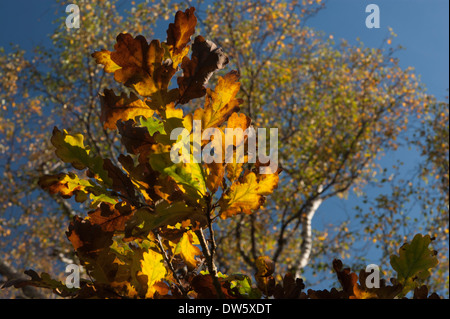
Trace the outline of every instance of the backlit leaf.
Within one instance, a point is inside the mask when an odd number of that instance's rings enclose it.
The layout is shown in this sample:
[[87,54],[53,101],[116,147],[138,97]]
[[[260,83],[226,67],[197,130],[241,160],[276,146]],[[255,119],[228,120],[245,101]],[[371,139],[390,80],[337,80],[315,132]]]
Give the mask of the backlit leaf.
[[255,173],[247,171],[247,173],[243,176],[242,181],[235,181],[222,196],[219,202],[221,208],[220,212],[220,216],[224,219],[242,212],[243,213],[249,214],[254,210],[259,208],[264,201],[264,196],[272,192],[275,187],[276,189],[278,182],[278,174],[264,174],[257,177]]
[[148,289],[146,294],[146,298],[152,298],[156,292],[163,292],[162,294],[167,293],[167,286],[162,282],[165,277],[167,272],[163,262],[163,257],[160,253],[150,249],[148,251],[143,253],[143,259],[141,263],[142,267],[142,274],[147,276],[147,281]]
[[56,147],[55,153],[61,160],[72,165],[75,169],[82,170],[88,167],[90,172],[96,175],[107,185],[111,185],[112,181],[103,167],[103,159],[99,156],[91,157],[89,147],[85,146],[83,141],[84,139],[83,135],[79,134],[73,134],[75,135],[68,134],[66,130],[61,131],[56,127],[54,127],[53,134],[51,140],[52,144]]
[[180,96],[179,103],[184,104],[193,99],[201,97],[206,94],[206,90],[205,86],[208,81],[214,72],[224,68],[229,61],[222,49],[212,42],[203,38],[202,36],[197,36],[192,47],[192,52],[191,59],[184,57],[182,61],[181,67],[183,70],[183,75],[177,79],[177,81],[180,91]]
[[127,121],[129,119],[134,119],[138,116],[152,117],[154,111],[145,102],[140,99],[132,92],[129,97],[124,93],[118,96],[115,95],[113,90],[105,89],[103,95],[100,95],[101,107],[101,120],[104,124],[104,128],[115,129],[117,120]]
[[399,255],[391,255],[390,260],[391,265],[398,275],[398,281],[405,286],[404,293],[414,288],[417,284],[416,279],[424,280],[430,276],[430,270],[435,267],[438,263],[435,251],[430,249],[429,246],[431,242],[431,239],[429,235],[416,234],[410,243],[406,243],[399,248]]
[[239,110],[239,106],[242,101],[235,98],[240,88],[240,83],[238,82],[239,76],[237,72],[232,71],[223,77],[218,77],[218,83],[214,91],[208,89],[207,92],[206,100],[204,109],[197,109],[194,113],[194,120],[201,120],[203,130],[211,127],[219,126],[226,121],[231,114]]

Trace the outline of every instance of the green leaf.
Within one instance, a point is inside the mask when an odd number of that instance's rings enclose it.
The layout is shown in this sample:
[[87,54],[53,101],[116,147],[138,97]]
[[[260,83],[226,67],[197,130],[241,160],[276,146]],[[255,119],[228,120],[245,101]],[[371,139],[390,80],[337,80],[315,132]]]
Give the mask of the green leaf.
[[163,201],[157,204],[154,212],[151,211],[145,208],[138,209],[131,220],[127,223],[126,232],[127,237],[137,237],[141,236],[145,237],[153,230],[163,226],[174,226],[179,222],[189,219],[192,221],[199,221],[201,225],[206,223],[204,214],[194,207],[186,205],[184,202],[180,202],[168,203],[167,201]]
[[391,265],[398,275],[398,280],[404,287],[403,294],[415,288],[417,284],[417,279],[424,280],[430,276],[430,269],[435,267],[438,263],[435,250],[429,249],[429,244],[431,243],[431,239],[429,235],[423,236],[421,234],[417,234],[410,243],[406,243],[399,248],[399,256],[395,255],[390,255],[390,261]]
[[98,185],[94,182],[90,180],[80,179],[76,174],[72,173],[65,174],[64,173],[53,175],[45,175],[40,177],[38,183],[41,188],[52,194],[58,194],[64,198],[69,198],[75,195],[75,200],[78,202],[85,202],[88,198],[88,193],[91,200],[91,207],[96,207],[101,202],[106,202],[112,204],[117,203],[117,199],[112,196],[109,191]]
[[107,172],[103,167],[103,159],[99,156],[91,157],[89,147],[84,145],[84,138],[82,134],[70,134],[65,130],[61,131],[56,127],[54,127],[51,142],[56,149],[55,152],[58,157],[64,162],[72,164],[73,167],[79,170],[87,168],[108,186],[112,186],[112,181],[109,177]]
[[157,132],[162,133],[160,134],[165,134],[164,125],[162,122],[152,117],[147,118],[143,117],[141,117],[140,120],[140,124],[145,127],[146,127],[150,135],[152,136]]
[[245,298],[252,299],[260,299],[261,297],[261,293],[259,289],[252,287],[252,282],[250,277],[246,275],[240,274],[233,274],[229,276],[228,276],[227,280],[231,282],[231,288],[235,288],[238,291],[239,295]]
[[195,163],[191,154],[191,163],[176,163],[174,164],[170,158],[170,154],[169,147],[159,144],[154,146],[155,153],[152,154],[150,160],[150,164],[154,170],[167,175],[171,177],[178,185],[183,187],[185,193],[194,199],[199,200],[207,193],[205,178],[202,167],[200,163]]

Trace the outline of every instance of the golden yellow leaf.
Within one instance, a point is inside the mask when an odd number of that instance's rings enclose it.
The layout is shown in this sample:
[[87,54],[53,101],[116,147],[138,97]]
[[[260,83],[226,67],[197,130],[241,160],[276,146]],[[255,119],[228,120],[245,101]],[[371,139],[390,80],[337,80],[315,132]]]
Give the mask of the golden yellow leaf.
[[165,277],[167,272],[165,267],[163,263],[163,257],[160,253],[150,249],[148,251],[143,253],[143,259],[141,262],[142,269],[141,270],[142,274],[147,275],[147,281],[148,289],[146,294],[146,298],[152,298],[157,291],[163,289],[164,285],[161,285],[162,281]]
[[[181,256],[190,270],[195,269],[197,266],[199,261],[194,257],[201,256],[201,252],[199,248],[192,243],[196,242],[196,235],[191,231],[183,233],[183,236],[177,246],[177,250],[178,249]],[[197,241],[198,243],[198,238]]]

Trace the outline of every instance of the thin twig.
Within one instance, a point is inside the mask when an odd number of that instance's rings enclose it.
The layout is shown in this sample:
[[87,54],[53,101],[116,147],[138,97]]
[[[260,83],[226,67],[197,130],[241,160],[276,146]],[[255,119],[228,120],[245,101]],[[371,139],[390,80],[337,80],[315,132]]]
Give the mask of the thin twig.
[[214,286],[218,294],[218,297],[222,299],[224,298],[221,288],[221,286],[217,276],[217,269],[211,256],[210,250],[207,243],[203,233],[203,231],[200,227],[200,229],[195,231],[196,234],[200,242],[201,247],[206,260],[208,269],[213,281]]
[[182,293],[185,298],[189,298],[188,297],[187,293],[183,286],[171,262],[168,257],[166,252],[162,244],[161,238],[158,232],[154,230],[153,234],[154,233],[158,246],[162,254],[165,261],[172,273],[178,285],[178,287]]

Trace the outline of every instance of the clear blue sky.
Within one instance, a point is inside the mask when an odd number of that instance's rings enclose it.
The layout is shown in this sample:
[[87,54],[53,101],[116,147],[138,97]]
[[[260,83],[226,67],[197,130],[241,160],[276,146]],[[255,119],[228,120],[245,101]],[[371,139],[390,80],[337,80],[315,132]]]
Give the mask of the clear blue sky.
[[[341,38],[355,44],[358,37],[368,47],[378,47],[389,33],[388,28],[391,27],[398,36],[391,45],[395,46],[399,44],[407,48],[396,55],[400,58],[400,65],[405,68],[411,66],[415,68],[416,74],[420,75],[429,92],[441,100],[448,95],[449,81],[449,0],[326,0],[326,9],[321,11],[318,15],[309,20],[308,25],[332,35],[337,42]],[[57,4],[52,0],[0,0],[0,46],[8,50],[10,43],[18,44],[24,49],[29,50],[38,44],[49,45],[48,36],[55,27],[52,22],[57,16],[66,16],[65,9],[66,5],[76,1],[68,1],[61,5]],[[319,227],[330,222],[330,210],[340,210],[341,217],[345,217],[345,209],[351,209],[354,203],[345,204],[337,199],[323,204],[315,218],[313,225]],[[381,27],[377,29],[368,29],[365,24],[367,14],[365,10],[366,6],[373,3],[380,7],[380,21]],[[400,159],[408,157],[406,153],[398,152],[396,157]],[[165,34],[163,30],[155,35],[161,38],[165,38]],[[118,2],[124,6],[132,1],[123,0]],[[164,30],[169,22],[167,20],[162,29]]]

